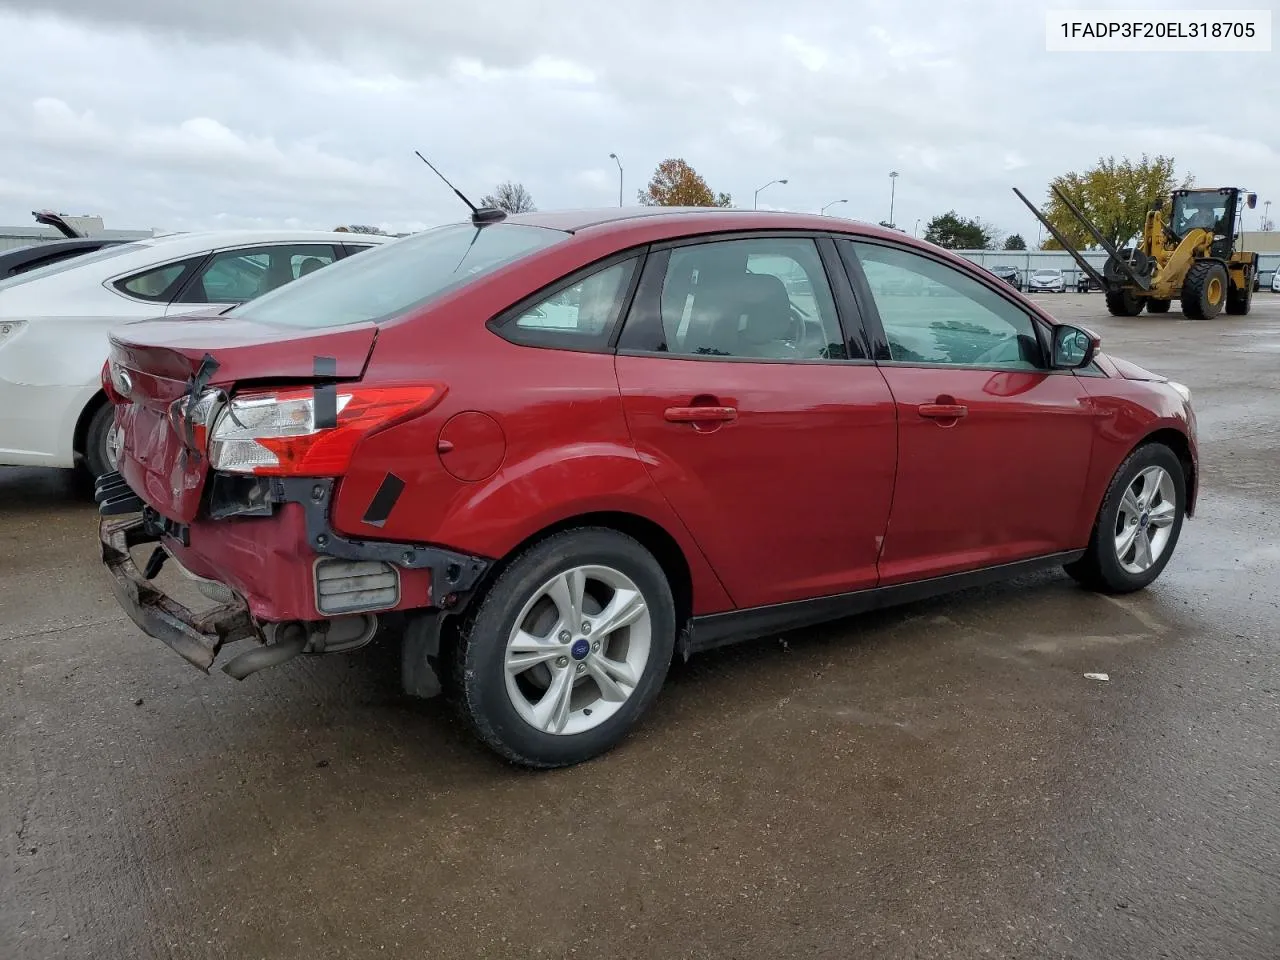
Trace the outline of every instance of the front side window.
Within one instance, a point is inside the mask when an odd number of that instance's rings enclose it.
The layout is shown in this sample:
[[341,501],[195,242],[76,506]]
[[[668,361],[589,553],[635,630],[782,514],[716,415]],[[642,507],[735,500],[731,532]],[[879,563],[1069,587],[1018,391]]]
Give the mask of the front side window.
[[640,307],[634,328],[629,320],[621,346],[626,349],[682,355],[746,359],[803,361],[848,359],[848,352],[841,331],[832,292],[815,241],[807,238],[764,238],[718,241],[676,247],[670,251],[655,318],[650,304]]
[[637,261],[630,259],[598,270],[561,289],[520,313],[503,326],[501,335],[517,343],[570,348],[599,348],[605,346],[621,311]]
[[857,241],[841,241],[849,244],[862,268],[880,316],[893,361],[902,363],[941,364],[1012,369],[1041,369],[1042,351],[1031,316],[974,278],[936,260],[897,248]]
[[296,284],[288,284],[232,310],[230,314],[256,322],[310,328],[320,328],[370,321],[385,321],[406,314],[459,287],[515,261],[569,238],[569,234],[558,230],[521,224],[499,223],[478,227],[466,223],[444,226],[379,245],[356,256],[347,257]]

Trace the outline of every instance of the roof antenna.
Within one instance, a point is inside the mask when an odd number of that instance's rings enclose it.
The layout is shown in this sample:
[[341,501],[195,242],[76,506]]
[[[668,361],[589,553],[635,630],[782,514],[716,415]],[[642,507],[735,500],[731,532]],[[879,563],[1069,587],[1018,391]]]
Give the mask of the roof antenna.
[[506,218],[506,212],[496,207],[477,207],[437,169],[419,151],[415,150],[415,154],[466,204],[471,211],[471,222],[478,226],[489,223],[501,221]]

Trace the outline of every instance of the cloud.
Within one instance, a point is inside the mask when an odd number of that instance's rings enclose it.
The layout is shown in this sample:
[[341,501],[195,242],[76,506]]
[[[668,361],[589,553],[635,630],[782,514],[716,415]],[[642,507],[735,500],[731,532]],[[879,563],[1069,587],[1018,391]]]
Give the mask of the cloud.
[[[834,198],[849,198],[839,212],[872,222],[888,216],[888,170],[897,169],[895,216],[903,224],[952,209],[1026,234],[1035,224],[1009,189],[1016,185],[1037,197],[1050,177],[1109,156],[1170,153],[1202,183],[1239,183],[1280,201],[1280,162],[1266,106],[1280,101],[1280,74],[1265,55],[1048,55],[1044,50],[1044,3],[862,0],[856,5],[794,0],[782,10],[766,0],[648,0],[644,6],[475,0],[443,17],[431,6],[399,0],[228,0],[202,5],[159,0],[43,0],[36,14],[27,0],[0,0],[0,138],[6,153],[0,176],[0,221],[25,223],[38,205],[101,213],[110,225],[185,228],[233,223],[381,223],[396,228],[455,219],[462,206],[412,154],[420,148],[464,191],[479,196],[503,179],[521,181],[543,208],[616,203],[617,171],[608,153],[622,157],[628,203],[664,157],[683,156],[717,189],[746,205],[762,182],[787,177],[766,196],[780,207],[815,210]],[[1125,112],[1102,110],[1122,91]],[[1177,87],[1177,98],[1139,94]],[[1223,98],[1223,89],[1248,90],[1248,96]],[[1212,82],[1187,86],[1189,71]]]

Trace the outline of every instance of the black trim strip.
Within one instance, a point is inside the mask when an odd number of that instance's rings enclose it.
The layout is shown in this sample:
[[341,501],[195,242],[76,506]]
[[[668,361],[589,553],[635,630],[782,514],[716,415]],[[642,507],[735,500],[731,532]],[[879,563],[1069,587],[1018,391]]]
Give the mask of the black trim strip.
[[[315,385],[313,392],[314,426],[318,429],[331,429],[336,427],[337,410],[336,399],[336,387],[331,383],[324,383]],[[335,377],[337,372],[336,359],[332,357],[316,356],[313,361],[313,374],[317,377]]]
[[406,484],[402,479],[391,473],[387,473],[375,494],[371,500],[362,519],[362,523],[375,527],[384,526]]
[[1086,551],[1076,550],[907,583],[818,598],[703,616],[693,618],[684,642],[686,655],[740,642],[781,633],[900,604],[914,602],[968,588],[999,582],[1080,559]]

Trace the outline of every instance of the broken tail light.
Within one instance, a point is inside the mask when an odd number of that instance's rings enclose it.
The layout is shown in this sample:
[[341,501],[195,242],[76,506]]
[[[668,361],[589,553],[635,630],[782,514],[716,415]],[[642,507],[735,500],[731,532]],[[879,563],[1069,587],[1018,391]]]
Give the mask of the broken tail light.
[[264,476],[304,476],[329,477],[345,475],[357,443],[372,433],[426,412],[442,399],[446,389],[438,384],[376,387],[346,386],[333,390],[333,397],[319,397],[317,388],[307,387],[243,393],[232,398],[217,414],[208,436],[208,456],[212,467],[223,472]]

